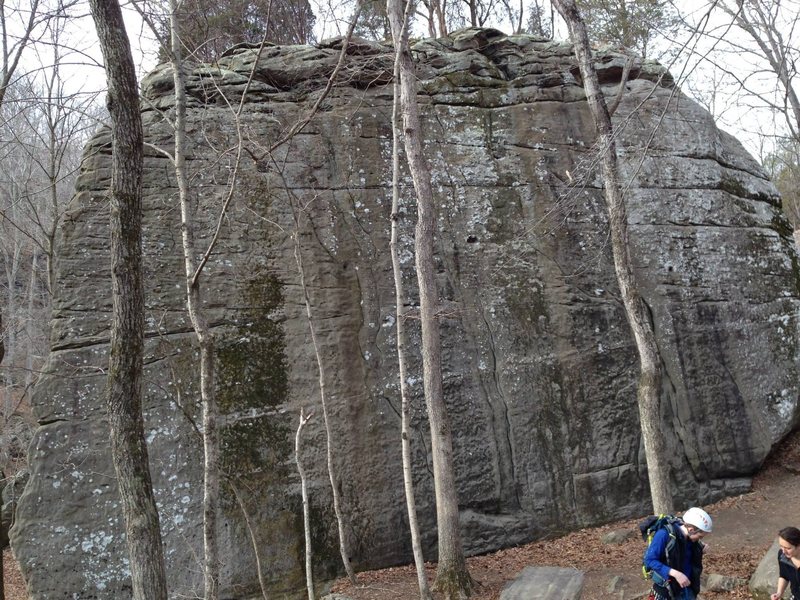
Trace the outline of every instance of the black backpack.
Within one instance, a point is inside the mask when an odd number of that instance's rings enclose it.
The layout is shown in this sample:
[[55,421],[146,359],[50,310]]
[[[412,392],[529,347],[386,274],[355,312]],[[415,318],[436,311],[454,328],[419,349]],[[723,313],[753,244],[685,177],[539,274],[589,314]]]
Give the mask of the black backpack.
[[[669,556],[676,543],[676,527],[682,525],[682,520],[676,516],[664,514],[652,515],[648,517],[639,524],[641,535],[647,546],[644,553],[645,555],[656,532],[661,529],[667,529],[669,535],[669,539],[665,548],[665,554]],[[654,574],[656,578],[655,583],[659,585],[664,585],[665,583],[662,578],[646,567],[643,560],[642,567],[642,571],[644,579],[653,579]]]

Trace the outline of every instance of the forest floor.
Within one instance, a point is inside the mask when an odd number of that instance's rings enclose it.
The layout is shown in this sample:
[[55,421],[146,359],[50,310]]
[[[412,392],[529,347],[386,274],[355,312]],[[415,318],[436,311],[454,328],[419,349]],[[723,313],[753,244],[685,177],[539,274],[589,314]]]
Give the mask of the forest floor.
[[[467,559],[468,569],[478,585],[470,600],[497,600],[502,589],[527,566],[550,566],[571,567],[584,571],[583,599],[588,600],[631,600],[644,597],[649,587],[641,576],[641,558],[644,546],[638,532],[640,518],[577,531],[556,539],[546,540]],[[710,547],[705,560],[705,573],[741,578],[742,584],[731,592],[703,592],[702,600],[738,600],[750,598],[747,582],[782,527],[789,525],[800,526],[800,429],[782,443],[755,478],[751,492],[723,500],[706,508],[714,519],[714,532],[705,538]],[[419,600],[416,574],[413,565],[359,573],[359,584],[354,587],[345,580],[336,581],[332,590],[355,600]],[[11,553],[4,551],[6,600],[27,600],[24,582]],[[621,530],[633,531],[637,533],[624,543],[616,545],[605,544],[600,540],[605,533]],[[429,582],[435,577],[435,564],[428,564]]]
[[[638,534],[638,524],[645,515],[639,518],[574,532],[560,538],[542,541],[467,559],[468,569],[478,585],[470,600],[497,600],[503,588],[527,566],[548,566],[571,567],[584,572],[583,599],[588,600],[631,600],[645,597],[650,585],[641,576],[641,559],[645,545]],[[706,574],[718,574],[741,579],[741,585],[729,592],[703,592],[702,600],[737,600],[750,598],[747,582],[782,528],[789,525],[800,526],[800,429],[777,448],[754,479],[752,489],[749,493],[725,499],[706,508],[714,520],[714,531],[703,540],[710,545],[703,565]],[[415,568],[411,565],[357,574],[360,584],[352,587],[347,580],[338,580],[332,590],[354,600],[418,600],[419,594]],[[636,534],[620,545],[603,544],[601,537],[610,531],[632,531]],[[435,578],[435,563],[427,566],[429,582]]]

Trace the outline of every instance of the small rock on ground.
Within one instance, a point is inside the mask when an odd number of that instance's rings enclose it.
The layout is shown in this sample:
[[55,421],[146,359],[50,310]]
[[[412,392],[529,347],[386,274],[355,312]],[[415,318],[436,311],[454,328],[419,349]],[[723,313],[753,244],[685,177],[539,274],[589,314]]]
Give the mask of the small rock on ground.
[[582,594],[584,573],[575,569],[552,567],[527,567],[500,593],[500,600],[579,600]]

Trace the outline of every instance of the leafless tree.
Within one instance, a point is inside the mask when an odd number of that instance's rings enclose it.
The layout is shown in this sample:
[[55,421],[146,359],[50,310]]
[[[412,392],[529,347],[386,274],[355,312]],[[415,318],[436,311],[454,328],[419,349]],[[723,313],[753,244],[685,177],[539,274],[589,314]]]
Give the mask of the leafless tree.
[[542,38],[552,39],[553,35],[553,8],[550,3],[548,12],[545,0],[532,0],[528,3],[527,16],[525,31],[530,34],[538,36]]
[[317,365],[318,378],[320,391],[320,401],[323,411],[323,416],[326,432],[326,456],[328,472],[331,484],[333,503],[337,522],[340,554],[347,574],[351,582],[355,584],[357,580],[349,558],[349,552],[345,533],[343,512],[339,489],[339,478],[334,465],[333,452],[332,431],[328,406],[329,402],[327,391],[325,363],[322,358],[311,301],[305,279],[305,270],[300,243],[301,217],[304,211],[301,207],[294,205],[292,210],[295,223],[294,236],[294,253],[300,279],[300,285],[302,290],[306,315]]
[[[307,207],[301,205],[297,198],[291,192],[289,196],[294,226],[292,236],[294,243],[294,255],[298,270],[308,325],[317,364],[320,398],[326,435],[326,453],[327,469],[331,485],[334,512],[336,517],[341,559],[348,577],[354,585],[358,582],[349,557],[350,553],[345,532],[345,516],[339,489],[339,475],[335,466],[333,433],[329,417],[326,369],[317,337],[315,321],[311,300],[305,278],[305,269],[300,239],[303,218]],[[273,153],[305,128],[317,112],[322,103],[330,92],[343,67],[350,41],[357,26],[362,8],[362,2],[357,3],[346,33],[342,39],[338,60],[325,86],[306,115],[291,126],[288,131],[257,156],[251,153],[252,158],[257,162],[267,159],[276,164]],[[282,178],[281,169],[279,165],[276,170]]]
[[[262,39],[274,44],[304,44],[314,41],[314,15],[308,0],[183,0],[177,4],[177,18],[181,24],[181,42],[184,59],[212,63],[229,47],[242,42],[254,44],[260,43]],[[165,23],[164,34],[168,35],[169,24]]]
[[313,415],[313,412],[305,415],[303,409],[301,409],[298,426],[295,439],[295,457],[301,484],[301,489],[305,551],[305,567],[307,591],[309,600],[315,600],[313,577],[312,558],[311,529],[310,522],[310,508],[306,473],[301,460],[301,452],[302,430]]
[[108,414],[112,454],[126,526],[134,599],[139,600],[167,600],[167,591],[159,519],[152,488],[142,413],[142,388],[144,317],[144,298],[142,276],[141,227],[142,223],[141,198],[143,159],[143,136],[136,72],[120,6],[116,0],[89,0],[104,60],[108,86],[108,105],[112,120],[112,141],[111,226],[113,311],[108,379]]
[[779,140],[773,150],[767,153],[763,160],[764,165],[781,195],[783,210],[796,232],[800,227],[800,143],[791,139]]
[[[0,3],[0,107],[2,107],[7,93],[16,76],[23,54],[33,41],[41,34],[53,13],[44,8],[40,0],[31,0],[27,4],[23,1],[17,2],[13,1]],[[0,331],[2,335],[0,339],[4,357],[7,350],[14,347],[6,339],[9,324],[7,318],[4,329],[2,318],[4,307],[0,307]]]
[[597,145],[602,155],[602,172],[615,271],[629,324],[633,333],[640,361],[640,375],[638,385],[638,406],[653,505],[655,513],[670,513],[673,509],[668,458],[660,415],[661,359],[647,307],[639,291],[633,271],[628,234],[627,212],[617,164],[617,153],[614,131],[606,102],[593,66],[591,50],[585,24],[574,0],[553,0],[553,4],[567,24],[574,47],[588,102],[598,134]]
[[[390,245],[395,291],[397,348],[399,379],[401,398],[401,440],[404,486],[413,554],[421,600],[432,600],[425,569],[413,482],[413,471],[411,459],[411,401],[408,388],[408,338],[405,324],[410,312],[403,307],[407,305],[402,277],[401,258],[401,249],[399,245],[399,232],[402,215],[400,204],[400,147],[402,140],[402,130],[400,110],[400,71],[399,54],[395,53],[393,93],[392,131],[393,135],[392,158],[392,191],[391,234]],[[406,9],[413,5],[407,2]]]
[[405,16],[404,4],[399,0],[390,0],[387,5],[400,75],[400,101],[403,123],[405,153],[417,198],[417,220],[415,234],[415,263],[420,295],[420,315],[422,334],[423,383],[431,434],[431,449],[434,469],[439,553],[437,575],[435,586],[447,600],[454,600],[469,597],[473,583],[467,569],[460,533],[458,503],[453,460],[452,436],[443,391],[441,365],[441,342],[437,317],[438,303],[434,263],[434,233],[437,226],[430,172],[423,155],[416,87],[416,77],[408,39],[408,22]]
[[171,157],[178,188],[179,202],[181,213],[181,229],[187,310],[200,348],[200,391],[202,407],[202,425],[204,456],[203,519],[204,563],[204,587],[206,600],[216,600],[219,596],[220,559],[217,532],[217,517],[220,489],[220,449],[218,429],[219,414],[215,391],[214,337],[202,307],[200,278],[203,266],[198,264],[194,233],[196,221],[190,197],[189,176],[186,163],[187,145],[187,102],[185,68],[182,52],[181,31],[177,0],[171,0],[169,20],[169,44],[164,44],[172,66],[175,105],[174,114],[174,152]]
[[587,33],[593,42],[612,44],[634,50],[644,58],[651,57],[653,41],[658,37],[671,37],[679,22],[678,14],[670,1],[666,0],[575,0],[586,25]]
[[[790,137],[800,142],[800,96],[798,92],[798,69],[800,65],[800,48],[796,40],[797,30],[800,25],[800,12],[796,2],[784,2],[780,0],[719,0],[717,5],[750,40],[755,46],[735,46],[741,58],[749,56],[757,59],[756,68],[740,75],[733,72],[731,68],[726,69],[740,85],[743,91],[783,117]],[[757,66],[765,67],[774,82],[772,86],[758,78]]]

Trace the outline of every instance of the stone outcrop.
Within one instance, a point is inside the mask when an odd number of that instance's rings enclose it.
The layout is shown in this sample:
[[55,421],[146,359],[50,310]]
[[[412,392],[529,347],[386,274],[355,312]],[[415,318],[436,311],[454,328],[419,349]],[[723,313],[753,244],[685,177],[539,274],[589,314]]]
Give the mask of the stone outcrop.
[[[189,74],[192,192],[199,216],[198,247],[211,240],[235,164],[237,133],[233,112],[243,99],[238,125],[245,145],[230,209],[202,280],[204,304],[217,339],[218,392],[225,417],[224,456],[229,475],[221,527],[224,598],[260,597],[253,547],[257,546],[271,598],[303,596],[300,496],[292,443],[300,408],[318,406],[318,377],[294,251],[298,239],[327,378],[334,459],[347,518],[346,533],[357,569],[410,560],[400,462],[394,292],[389,251],[391,180],[392,48],[362,40],[352,45],[341,76],[310,121],[290,142],[266,151],[311,110],[337,61],[341,40],[313,47],[235,48],[213,66],[195,66]],[[426,153],[438,208],[437,261],[445,388],[453,431],[464,542],[469,553],[479,553],[576,528],[649,512],[647,479],[636,406],[637,357],[614,280],[592,123],[570,45],[486,30],[465,30],[445,39],[415,43]],[[615,119],[626,182],[632,255],[664,359],[663,414],[678,509],[742,491],[771,448],[798,421],[798,259],[776,192],[757,163],[701,107],[680,93],[661,66],[635,59]],[[39,426],[30,450],[31,479],[20,502],[12,542],[34,598],[128,598],[128,564],[108,442],[103,399],[110,319],[108,216],[110,132],[101,129],[88,146],[74,200],[61,228],[50,359],[33,399]],[[147,436],[174,598],[200,593],[202,450],[194,424],[198,414],[198,359],[184,300],[179,208],[170,162],[171,72],[162,65],[144,80],[143,116],[148,144],[144,198],[147,324],[145,403]],[[320,409],[306,428],[304,463],[310,474],[315,569],[321,580],[339,570]],[[415,481],[427,559],[435,559],[435,517],[415,318],[408,319],[414,349],[409,382],[415,405]],[[412,260],[413,192],[408,174],[402,175],[401,245],[409,309],[416,305]],[[595,58],[609,100],[617,95],[626,54],[605,48]]]
[[780,549],[779,541],[777,537],[759,563],[758,567],[751,577],[748,585],[751,596],[754,600],[769,600],[772,593],[775,593],[779,575],[778,558],[778,553]]

